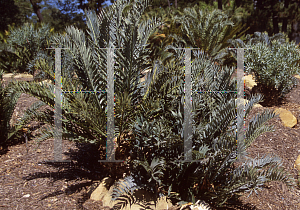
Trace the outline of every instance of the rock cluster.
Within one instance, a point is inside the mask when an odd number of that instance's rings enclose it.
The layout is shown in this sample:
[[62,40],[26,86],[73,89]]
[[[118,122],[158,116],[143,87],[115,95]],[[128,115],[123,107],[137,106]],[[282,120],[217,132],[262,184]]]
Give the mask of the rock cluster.
[[33,76],[32,75],[23,73],[14,75],[13,73],[5,73],[7,74],[3,74],[3,79],[18,79],[22,78],[33,79]]
[[182,206],[180,209],[181,210],[211,210],[210,206],[206,203],[204,201],[198,200],[196,203],[191,205],[192,204],[187,204]]
[[289,111],[282,108],[278,108],[280,109],[275,109],[275,113],[280,115],[278,116],[280,117],[282,122],[284,126],[292,128],[297,124],[297,118]]
[[[292,128],[293,127],[297,124],[297,118],[288,110],[281,108],[277,109],[275,109],[275,113],[279,114],[279,116],[284,126]],[[256,87],[257,83],[255,83],[255,79],[253,75],[248,75],[242,78],[245,80],[245,85],[251,90],[255,85]],[[259,107],[263,107],[259,104],[256,104],[255,103],[254,108]],[[248,103],[248,100],[244,99],[244,104]],[[300,77],[299,75],[295,75],[296,78],[300,79]]]
[[255,79],[253,75],[246,75],[248,76],[244,76],[243,79],[245,83],[245,84],[250,90],[255,86],[258,84],[255,82]]
[[296,160],[294,165],[294,169],[295,167],[299,172],[300,170],[300,155],[299,155]]
[[[111,195],[116,184],[112,178],[106,177],[101,182],[98,186],[91,194],[90,199],[93,200],[98,201],[102,201],[102,206],[107,206],[111,208],[117,203],[116,201],[112,201],[112,199]],[[134,194],[137,200],[142,200],[142,201],[147,203],[147,207],[149,207],[152,209],[167,209],[171,207],[172,203],[165,198],[167,197],[162,197],[155,205],[153,200],[154,196],[150,193],[144,190],[136,190]],[[136,203],[131,206],[127,205],[128,206],[122,209],[126,210],[138,210],[142,208],[141,203]],[[123,179],[118,180],[122,182]]]

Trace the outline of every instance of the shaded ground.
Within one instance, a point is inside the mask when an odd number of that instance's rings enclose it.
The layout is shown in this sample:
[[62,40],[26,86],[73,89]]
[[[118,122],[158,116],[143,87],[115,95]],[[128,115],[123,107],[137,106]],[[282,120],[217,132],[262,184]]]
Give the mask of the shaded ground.
[[[99,158],[99,151],[95,147],[84,144],[78,144],[64,140],[63,143],[63,159],[71,160],[71,163],[57,165],[43,164],[42,161],[53,159],[53,138],[41,143],[38,149],[34,141],[28,141],[28,154],[26,151],[26,143],[12,145],[0,151],[0,209],[110,209],[107,207],[103,207],[101,201],[95,202],[89,199],[90,194],[100,180],[108,175],[119,179],[127,169],[120,163],[102,164],[98,163]],[[282,158],[284,167],[297,179],[297,172],[293,165],[300,151],[300,145],[299,141],[300,133],[300,87],[298,86],[287,95],[285,103],[277,106],[290,110],[298,120],[298,124],[293,128],[286,128],[281,123],[280,118],[274,118],[269,123],[274,125],[275,132],[271,133],[267,133],[257,138],[248,150],[250,157],[261,156],[270,153],[278,156]],[[300,189],[288,189],[285,185],[275,182],[271,182],[257,195],[253,194],[248,197],[247,193],[240,198],[240,203],[235,200],[236,206],[232,208],[227,207],[222,209],[300,209]],[[24,111],[34,100],[23,93],[17,105],[14,119]],[[251,117],[267,108],[257,108],[251,111],[250,116]],[[274,106],[269,109],[277,108]]]

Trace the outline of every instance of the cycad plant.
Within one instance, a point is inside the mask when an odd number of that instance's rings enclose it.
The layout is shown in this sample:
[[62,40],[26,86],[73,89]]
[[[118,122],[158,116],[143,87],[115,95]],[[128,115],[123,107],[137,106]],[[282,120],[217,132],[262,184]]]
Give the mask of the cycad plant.
[[[276,115],[270,111],[259,114],[251,119],[245,134],[245,140],[239,140],[238,148],[236,142],[236,115],[242,115],[242,111],[236,109],[235,94],[221,93],[221,90],[233,90],[237,83],[229,79],[234,70],[230,68],[221,68],[212,61],[198,52],[197,57],[193,62],[192,68],[193,76],[193,90],[217,90],[212,94],[199,93],[193,96],[193,147],[192,152],[194,160],[199,162],[178,162],[184,156],[183,151],[183,96],[183,69],[178,68],[177,75],[168,79],[166,86],[171,87],[164,90],[164,85],[159,84],[160,79],[152,84],[158,88],[156,93],[160,92],[160,97],[163,102],[159,106],[160,110],[164,110],[158,115],[153,115],[149,109],[139,115],[133,127],[133,132],[136,137],[130,140],[135,142],[132,150],[131,157],[127,162],[131,167],[130,178],[126,179],[115,188],[112,195],[114,200],[120,201],[116,204],[117,208],[136,201],[131,190],[142,189],[148,190],[159,198],[164,195],[177,201],[194,202],[199,199],[204,200],[215,206],[223,206],[228,199],[239,196],[244,192],[256,192],[268,181],[283,181],[289,186],[295,186],[294,180],[282,167],[282,163],[278,157],[270,156],[251,158],[247,156],[246,150],[256,138],[265,132],[273,131],[272,127],[265,124]],[[245,107],[245,117],[247,117],[254,104],[258,103],[262,99],[260,95],[252,97]],[[162,71],[156,77],[161,78],[166,72]],[[174,101],[180,106],[176,107]]]
[[163,9],[165,8],[157,8],[145,12],[143,15],[141,20],[144,20],[155,17],[159,17],[163,20],[164,24],[158,27],[154,33],[149,37],[149,47],[151,52],[150,55],[150,62],[152,62],[156,60],[156,59],[160,59],[165,66],[167,62],[173,57],[171,52],[169,52],[165,51],[165,47],[171,44],[174,40],[171,36],[168,35],[173,34],[175,34],[181,37],[182,33],[178,23],[175,22],[175,15],[176,15],[180,14],[180,10],[177,9],[173,10],[168,9],[170,8]]
[[186,47],[199,48],[204,52],[220,63],[222,63],[227,59],[228,53],[227,48],[229,45],[227,42],[228,39],[237,38],[241,38],[244,33],[245,33],[244,26],[240,24],[235,25],[233,21],[223,12],[219,10],[215,10],[207,9],[203,10],[197,4],[193,7],[189,8],[184,8],[183,14],[175,16],[175,21],[181,24],[181,28],[183,36],[182,38],[178,37],[178,40],[184,41]]
[[[112,6],[107,8],[97,17],[95,13],[91,12],[87,12],[87,23],[88,29],[87,34],[73,26],[66,28],[66,35],[58,35],[53,37],[53,41],[57,43],[56,47],[70,48],[61,53],[66,55],[66,60],[62,61],[63,66],[62,71],[64,71],[62,85],[64,90],[86,90],[91,93],[65,93],[63,101],[64,105],[62,110],[64,131],[63,136],[75,140],[105,144],[106,136],[106,103],[107,99],[105,91],[107,86],[107,50],[102,48],[119,48],[114,50],[115,64],[115,115],[116,135],[119,136],[124,132],[129,130],[129,123],[140,110],[139,105],[143,99],[141,92],[146,92],[147,87],[140,82],[140,78],[143,76],[142,72],[150,68],[153,65],[148,63],[149,51],[146,47],[150,35],[162,22],[154,18],[143,21],[139,21],[149,1],[136,1],[131,3],[128,1],[117,1]],[[48,115],[44,115],[43,120],[54,126],[53,116],[54,102],[53,85],[51,84],[42,86],[36,83],[19,82],[16,86],[17,89],[32,95],[44,102],[52,108]],[[53,59],[48,61],[49,57],[43,57],[44,55],[40,54],[39,59],[35,59],[35,67],[41,69],[50,80],[54,81],[54,63]],[[53,137],[54,131],[49,130],[44,132],[40,140],[47,138]],[[66,63],[68,57],[71,63]],[[72,68],[64,69],[68,66],[72,66]]]
[[165,24],[158,28],[156,32],[150,37],[150,44],[151,54],[150,56],[152,60],[161,59],[164,65],[172,60],[174,51],[170,50],[168,46],[169,45],[174,42],[184,43],[185,47],[199,48],[220,63],[232,65],[234,61],[228,52],[227,48],[229,45],[227,42],[228,39],[237,38],[244,39],[244,34],[247,29],[244,29],[245,26],[239,22],[235,23],[224,12],[212,8],[204,3],[199,5],[195,5],[194,7],[188,7],[169,10],[169,8],[164,9],[162,8],[157,8],[146,12],[143,16],[143,18],[156,16],[163,19]]

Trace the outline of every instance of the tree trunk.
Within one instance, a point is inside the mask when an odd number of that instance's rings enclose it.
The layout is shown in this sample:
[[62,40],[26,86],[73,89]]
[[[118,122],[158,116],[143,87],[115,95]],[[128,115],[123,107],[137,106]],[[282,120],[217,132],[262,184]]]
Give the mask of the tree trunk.
[[277,10],[273,7],[275,6],[277,2],[276,0],[272,0],[271,2],[272,14],[273,30],[273,32],[274,34],[279,33],[278,18],[278,11],[275,11]]
[[170,10],[170,0],[168,0],[168,5]]
[[236,7],[240,7],[242,4],[242,0],[237,0],[235,1]]
[[300,29],[299,25],[300,27],[300,22],[299,22],[295,20],[294,20],[292,24],[292,32],[290,37],[291,39],[292,40],[296,42],[296,44],[299,44],[300,42],[300,31],[299,27]]
[[218,9],[222,10],[222,0],[218,0]]
[[42,23],[43,18],[41,13],[40,10],[41,7],[36,3],[33,2],[33,0],[30,0],[31,3],[33,7],[34,12],[36,13],[40,23],[41,21]]
[[177,0],[175,0],[175,8],[177,8]]
[[[288,14],[286,13],[287,14],[283,17],[282,22],[282,31],[286,33],[287,31],[287,29],[288,19],[286,15]],[[286,11],[288,8],[290,0],[285,0],[284,3],[284,10]]]
[[283,18],[282,25],[282,31],[286,33],[287,31],[287,22],[288,24],[287,18]]
[[272,17],[273,21],[273,33],[275,34],[279,33],[278,18],[277,14],[276,13],[274,14],[273,12],[273,19]]
[[256,7],[256,9],[261,10],[263,9],[262,0],[257,0]]

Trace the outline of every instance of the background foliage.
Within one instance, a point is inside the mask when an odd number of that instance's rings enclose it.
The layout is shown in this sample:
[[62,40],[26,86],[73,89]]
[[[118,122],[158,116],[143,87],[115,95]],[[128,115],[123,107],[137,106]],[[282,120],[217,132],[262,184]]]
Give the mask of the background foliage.
[[50,40],[53,33],[53,28],[51,29],[48,25],[44,24],[40,27],[33,24],[26,23],[22,26],[17,28],[9,28],[11,29],[1,52],[1,68],[9,72],[16,72],[14,71],[22,72],[26,72],[34,74],[35,70],[31,64],[30,66],[30,62],[32,62],[37,54],[42,51],[47,54],[50,55],[46,49],[46,48],[50,46]]

